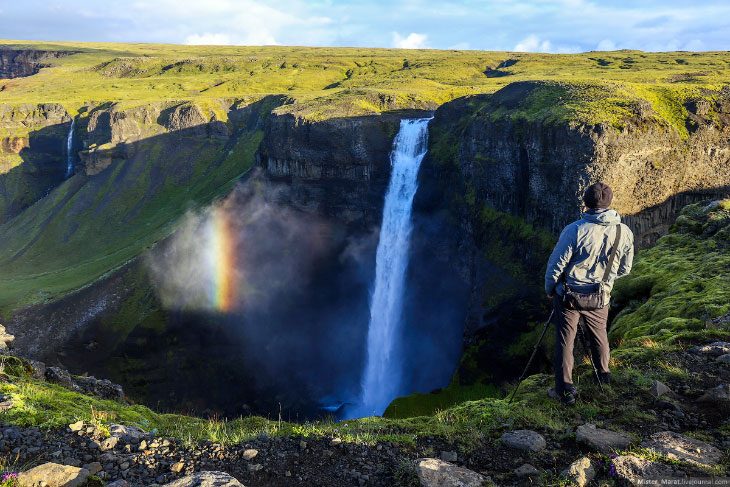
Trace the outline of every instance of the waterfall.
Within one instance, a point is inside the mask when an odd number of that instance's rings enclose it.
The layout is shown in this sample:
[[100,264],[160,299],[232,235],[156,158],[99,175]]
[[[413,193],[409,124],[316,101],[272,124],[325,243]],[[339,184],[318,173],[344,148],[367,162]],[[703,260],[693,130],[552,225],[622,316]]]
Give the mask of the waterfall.
[[401,381],[402,369],[399,338],[402,326],[402,312],[412,224],[411,217],[413,199],[417,189],[417,176],[421,162],[427,150],[428,125],[430,118],[402,120],[391,153],[392,172],[388,189],[385,198],[380,236],[376,254],[376,265],[375,282],[370,305],[370,318],[367,341],[367,357],[361,385],[362,390],[359,404],[346,415],[352,417],[381,415],[393,399],[403,393]]
[[75,120],[76,119],[72,118],[69,132],[68,133],[66,141],[66,167],[65,178],[69,178],[73,173],[74,168],[73,145],[74,130],[75,124]]

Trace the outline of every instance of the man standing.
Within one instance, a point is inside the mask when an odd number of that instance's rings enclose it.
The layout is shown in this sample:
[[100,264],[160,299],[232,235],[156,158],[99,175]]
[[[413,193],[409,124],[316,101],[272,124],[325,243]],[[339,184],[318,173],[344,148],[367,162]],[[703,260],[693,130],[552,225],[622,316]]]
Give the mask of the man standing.
[[600,182],[587,187],[583,199],[586,210],[581,219],[574,222],[565,227],[549,259],[545,276],[545,291],[553,303],[556,327],[555,372],[555,388],[550,390],[550,395],[560,400],[565,404],[574,404],[577,391],[572,382],[573,349],[580,318],[584,321],[593,360],[602,383],[610,383],[609,359],[610,353],[607,330],[610,293],[615,279],[628,274],[631,270],[634,252],[632,231],[622,223],[620,216],[615,210],[609,209],[613,195],[610,186]]

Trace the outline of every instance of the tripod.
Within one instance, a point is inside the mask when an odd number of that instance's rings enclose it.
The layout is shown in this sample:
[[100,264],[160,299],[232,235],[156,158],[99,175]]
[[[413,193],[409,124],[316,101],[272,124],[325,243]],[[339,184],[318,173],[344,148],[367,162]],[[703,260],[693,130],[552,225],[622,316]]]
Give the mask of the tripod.
[[[519,388],[525,377],[541,343],[545,335],[554,315],[555,309],[553,308],[548,319],[544,325],[544,326],[536,344],[534,345],[532,353],[518,381],[517,385],[510,396],[507,404],[511,404]],[[593,369],[594,374],[601,390],[603,390],[603,384],[595,364],[593,357],[593,355],[583,331],[581,319],[578,324],[578,333],[583,347],[588,357]]]

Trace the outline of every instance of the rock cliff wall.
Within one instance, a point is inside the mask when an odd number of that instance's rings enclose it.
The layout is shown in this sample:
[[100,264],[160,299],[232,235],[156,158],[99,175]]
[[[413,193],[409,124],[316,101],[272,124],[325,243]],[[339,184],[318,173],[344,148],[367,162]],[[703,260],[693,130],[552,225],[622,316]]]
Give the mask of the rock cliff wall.
[[0,79],[9,79],[34,75],[42,68],[48,66],[50,61],[62,57],[76,53],[76,51],[29,50],[21,49],[12,49],[0,47]]
[[395,112],[381,115],[333,119],[315,122],[302,119],[289,114],[272,116],[257,156],[258,161],[272,180],[286,183],[291,187],[291,201],[296,207],[328,216],[333,216],[347,223],[365,227],[378,225],[383,202],[383,197],[390,173],[390,152],[401,118],[423,116],[427,112]]

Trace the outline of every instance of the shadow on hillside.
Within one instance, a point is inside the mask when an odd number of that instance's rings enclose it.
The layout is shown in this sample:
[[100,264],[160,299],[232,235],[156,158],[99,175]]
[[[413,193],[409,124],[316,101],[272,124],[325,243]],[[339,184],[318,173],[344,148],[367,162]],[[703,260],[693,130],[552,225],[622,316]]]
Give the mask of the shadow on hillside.
[[730,185],[725,185],[698,191],[687,191],[675,194],[661,203],[645,209],[637,213],[623,216],[623,222],[627,224],[635,234],[641,236],[635,240],[636,248],[643,248],[653,245],[659,237],[666,234],[682,209],[687,205],[705,200],[730,197]]

